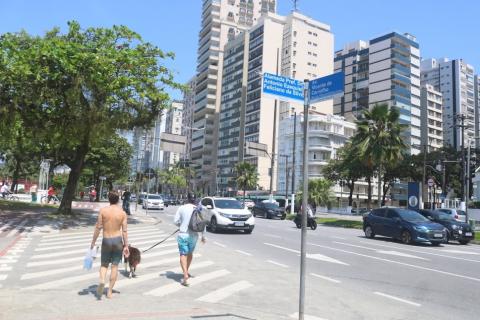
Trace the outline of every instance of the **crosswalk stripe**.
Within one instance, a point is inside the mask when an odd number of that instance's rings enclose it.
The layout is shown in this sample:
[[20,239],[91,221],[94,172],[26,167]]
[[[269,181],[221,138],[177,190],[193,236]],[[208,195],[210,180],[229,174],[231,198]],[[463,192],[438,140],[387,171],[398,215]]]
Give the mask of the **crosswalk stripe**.
[[[90,237],[86,237],[82,239],[75,239],[71,241],[67,240],[57,242],[47,243],[42,242],[37,246],[42,247],[51,246],[63,244],[64,243],[69,244],[84,243],[87,241],[92,239],[92,234]],[[128,234],[128,238],[133,240],[136,239],[143,240],[141,239],[150,238],[160,237],[165,233],[159,232],[154,232],[146,234],[138,235],[132,235]],[[99,237],[98,240],[102,241],[102,237]]]
[[13,229],[8,232],[5,237],[10,237],[14,235],[22,229],[29,221],[29,219],[24,219],[22,222]]
[[21,219],[18,218],[13,220],[12,220],[6,223],[0,227],[0,232],[2,232],[10,227],[11,227]]
[[[67,237],[59,239],[45,239],[40,242],[41,245],[46,245],[50,244],[61,243],[65,241],[79,241],[83,239],[91,239],[93,236],[93,231],[81,236],[77,236]],[[138,235],[161,234],[164,234],[164,232],[158,229],[148,229],[150,230],[132,231],[128,231],[128,236],[133,235],[131,236]]]
[[5,280],[8,276],[8,274],[0,274],[0,281]]
[[195,300],[212,303],[216,303],[224,299],[229,297],[234,294],[242,290],[248,289],[254,285],[249,282],[244,280],[237,282],[227,286],[214,291],[201,297]]
[[[62,251],[53,253],[41,254],[35,255],[30,257],[31,260],[37,260],[41,259],[52,258],[77,254],[84,254],[86,251],[85,247],[81,249],[78,249],[66,251]],[[135,246],[135,242],[136,240],[131,241],[130,239],[129,242]],[[165,241],[173,241],[174,239],[175,238],[171,238]],[[160,247],[164,246],[166,245],[162,245]],[[99,245],[100,247],[101,249],[101,245]]]
[[12,269],[12,267],[6,266],[1,266],[0,268],[0,272],[11,271]]
[[[43,236],[43,239],[54,239],[65,238],[69,238],[72,236],[82,236],[89,235],[93,234],[93,227],[92,230],[77,232],[68,233],[68,234],[62,233],[64,234],[47,235]],[[135,227],[129,226],[127,231],[139,231],[151,229],[155,229],[155,227],[151,226]]]
[[[161,274],[163,274],[167,272],[171,272],[175,273],[182,272],[180,267],[175,268],[171,268],[160,271],[156,271],[151,273],[139,275],[137,278],[131,279],[124,279],[117,281],[114,287],[115,289],[122,288],[133,285],[143,282],[151,280],[159,279]],[[196,263],[191,266],[190,270],[196,270],[210,266],[214,264],[212,261],[202,261]],[[166,259],[163,261],[158,262],[168,263],[173,262],[178,262],[178,258],[173,258],[171,259]],[[201,255],[195,255],[195,257],[199,257]]]
[[17,259],[15,259],[7,257],[4,257],[0,258],[0,264],[15,263],[17,262]]
[[[325,320],[327,319],[316,317],[317,316],[306,315],[305,313],[304,318],[304,320]],[[294,319],[298,319],[299,317],[299,316],[298,312],[295,313],[290,315],[290,318]]]
[[[176,292],[185,288],[178,283],[171,283],[146,292],[145,295],[150,295],[160,297],[162,297],[172,293]],[[215,271],[205,274],[201,275],[191,279],[189,282],[190,286],[194,286],[198,284],[218,278],[219,278],[227,275],[231,273],[225,269]]]
[[[86,245],[87,248],[89,243],[79,243],[81,244],[64,245],[60,245],[49,247],[44,247],[38,248],[33,251],[38,252],[53,250],[68,248],[81,247]],[[147,240],[139,242],[137,242],[134,244],[136,248],[139,245],[146,244],[154,242],[157,242],[157,239],[150,239],[152,240]]]
[[[63,264],[71,262],[76,262],[83,261],[84,257],[82,256],[77,256],[77,257],[61,259],[44,261],[39,261],[31,262],[27,263],[26,267],[35,267],[48,265],[52,265]],[[144,259],[151,257],[154,257],[163,255],[177,252],[177,249],[171,249],[169,250],[165,250],[155,253],[145,254],[143,258]],[[175,244],[172,245],[176,245],[176,242]]]
[[51,289],[78,282],[86,280],[98,278],[98,272],[89,272],[89,273],[77,276],[64,278],[57,280],[47,282],[22,288],[21,290],[36,290]]

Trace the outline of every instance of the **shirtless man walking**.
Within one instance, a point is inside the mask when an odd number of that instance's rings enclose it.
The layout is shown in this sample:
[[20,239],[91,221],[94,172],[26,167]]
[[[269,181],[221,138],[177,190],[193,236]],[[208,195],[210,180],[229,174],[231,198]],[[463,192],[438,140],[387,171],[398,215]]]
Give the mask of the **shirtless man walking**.
[[119,196],[117,192],[109,192],[108,197],[111,206],[102,208],[99,213],[91,245],[92,250],[102,228],[103,230],[103,236],[101,254],[100,280],[97,289],[97,298],[101,299],[104,292],[106,275],[109,264],[111,263],[110,285],[108,289],[107,298],[111,298],[114,285],[116,281],[118,272],[118,265],[122,258],[122,254],[128,257],[129,253],[128,246],[127,221],[127,216],[120,206],[118,206]]

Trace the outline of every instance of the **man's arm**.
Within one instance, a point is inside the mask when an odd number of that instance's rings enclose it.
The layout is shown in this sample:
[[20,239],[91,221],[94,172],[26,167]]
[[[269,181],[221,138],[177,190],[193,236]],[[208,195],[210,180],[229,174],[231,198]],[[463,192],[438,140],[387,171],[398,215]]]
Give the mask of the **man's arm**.
[[102,228],[103,228],[103,215],[101,210],[98,216],[97,223],[96,223],[93,237],[91,245],[91,249],[93,249],[93,248]]
[[182,221],[180,211],[180,209],[181,208],[177,209],[174,219],[174,223],[175,225],[180,226]]

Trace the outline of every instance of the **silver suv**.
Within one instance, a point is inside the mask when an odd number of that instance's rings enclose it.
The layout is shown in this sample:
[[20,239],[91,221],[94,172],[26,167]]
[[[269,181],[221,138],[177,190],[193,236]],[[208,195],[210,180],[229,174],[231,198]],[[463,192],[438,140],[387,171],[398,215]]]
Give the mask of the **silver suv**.
[[246,208],[244,208],[242,202],[241,202],[233,198],[206,197],[201,200],[202,210],[206,215],[206,218],[210,221],[209,230],[212,232],[216,232],[219,230],[242,230],[249,235],[253,231],[255,223],[255,219],[250,211]]
[[437,210],[445,213],[449,215],[457,221],[462,222],[467,222],[466,219],[466,213],[463,211],[458,209],[450,208],[442,208]]

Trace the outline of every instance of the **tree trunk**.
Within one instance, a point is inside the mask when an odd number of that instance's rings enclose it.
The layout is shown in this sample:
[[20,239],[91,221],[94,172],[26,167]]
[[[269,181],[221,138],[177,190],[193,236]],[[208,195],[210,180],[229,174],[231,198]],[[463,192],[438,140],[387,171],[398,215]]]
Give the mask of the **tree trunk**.
[[390,188],[390,184],[388,184],[385,182],[384,181],[383,192],[383,193],[381,205],[383,206],[385,205],[385,201],[386,195]]
[[245,204],[246,192],[246,185],[244,185],[243,192],[243,204],[245,208]]
[[368,176],[366,180],[367,180],[368,185],[368,189],[367,204],[367,208],[370,209],[371,209],[371,201],[372,195],[371,176]]
[[88,152],[88,139],[86,143],[85,141],[81,146],[79,146],[76,152],[74,161],[73,161],[67,184],[65,188],[63,196],[58,212],[66,214],[72,214],[72,203],[75,193],[76,187],[78,183],[84,164],[85,157]]
[[355,180],[351,180],[351,182],[349,185],[348,183],[349,191],[348,205],[350,208],[353,204],[353,195],[355,183]]
[[18,181],[20,169],[20,163],[19,158],[18,160],[16,156],[15,159],[15,168],[13,173],[11,189],[10,190],[11,192],[15,192],[16,186],[18,185]]

